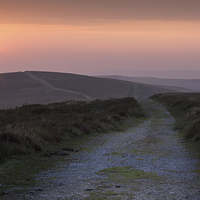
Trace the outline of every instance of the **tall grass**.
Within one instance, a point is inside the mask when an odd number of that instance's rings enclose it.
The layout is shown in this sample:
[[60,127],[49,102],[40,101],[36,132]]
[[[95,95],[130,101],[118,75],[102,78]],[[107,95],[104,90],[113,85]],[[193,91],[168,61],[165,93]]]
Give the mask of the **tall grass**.
[[28,154],[42,151],[45,145],[55,144],[60,142],[67,138],[73,138],[82,136],[88,134],[117,130],[119,123],[126,118],[143,116],[142,110],[138,103],[134,98],[128,97],[129,98],[104,100],[84,101],[71,101],[60,103],[56,103],[45,105],[35,104],[37,105],[25,105],[16,109],[0,110],[0,161],[2,161],[9,156],[17,154]]
[[190,139],[192,138],[196,141],[200,140],[200,93],[181,93],[173,94],[175,93],[171,94],[159,94],[151,96],[152,97],[149,98],[157,101],[165,105],[176,119],[176,123],[175,124],[177,129],[181,130],[181,131],[185,132],[185,137],[186,139]]

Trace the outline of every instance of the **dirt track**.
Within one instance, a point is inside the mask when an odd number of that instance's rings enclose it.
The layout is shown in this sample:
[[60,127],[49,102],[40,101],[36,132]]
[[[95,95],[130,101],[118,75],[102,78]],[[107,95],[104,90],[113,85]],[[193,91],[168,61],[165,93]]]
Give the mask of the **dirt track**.
[[41,83],[48,88],[50,88],[57,91],[61,91],[74,94],[82,96],[86,99],[93,99],[87,95],[83,94],[79,92],[69,90],[58,88],[55,87],[51,85],[42,79],[37,77],[32,74],[30,73],[32,72],[25,72],[25,74],[26,74],[31,78]]
[[186,199],[192,200],[199,199],[200,195],[200,182],[198,174],[196,171],[198,162],[185,147],[183,141],[177,137],[177,133],[173,129],[174,120],[164,107],[159,104],[152,102],[143,102],[144,108],[150,117],[138,126],[134,126],[125,132],[104,134],[93,136],[82,143],[79,147],[81,151],[66,157],[66,161],[58,164],[57,168],[42,173],[37,175],[38,185],[44,191],[37,191],[33,188],[26,194],[16,196],[15,199],[33,199],[37,200],[70,199],[76,200],[80,199],[123,199],[154,200],[171,199],[175,200]]

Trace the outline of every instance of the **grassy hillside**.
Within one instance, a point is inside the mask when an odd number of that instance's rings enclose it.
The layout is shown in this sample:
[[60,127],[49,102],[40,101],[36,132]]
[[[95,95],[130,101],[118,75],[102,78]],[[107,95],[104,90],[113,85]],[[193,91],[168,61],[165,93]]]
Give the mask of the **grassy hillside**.
[[62,73],[48,72],[28,72],[35,76],[44,80],[48,83],[57,88],[60,88],[79,92],[87,95],[93,98],[104,99],[113,98],[134,97],[138,99],[146,99],[151,95],[162,92],[177,92],[177,90],[162,88],[161,87],[144,84],[140,84],[132,82],[106,78],[98,78],[96,77],[79,75]]
[[34,71],[36,72],[28,72],[35,76],[45,81],[55,87],[78,92],[82,93],[89,96],[94,99],[96,98],[98,99],[119,98],[127,97],[131,90],[133,90],[136,84],[132,83],[123,81],[107,79],[103,78],[95,78],[97,77],[79,75],[66,73],[44,72],[38,72]]
[[118,130],[121,121],[127,118],[134,118],[143,116],[141,108],[134,98],[128,97],[130,98],[104,100],[84,101],[69,101],[61,103],[56,103],[45,105],[41,105],[37,104],[33,105],[25,105],[16,109],[0,110],[0,161],[3,161],[13,155],[17,155],[32,154],[43,151],[48,147],[63,141],[68,141],[72,138],[79,137],[87,134],[105,132],[114,130]]
[[56,102],[60,102],[75,99],[75,100],[79,100],[83,99],[83,97],[79,95],[73,94],[69,92],[59,91],[53,90],[50,88],[46,87],[41,83],[33,79],[32,79],[24,73],[20,72],[15,72],[17,73],[10,73],[0,74],[0,109],[11,108],[15,108],[16,106],[20,106],[24,104],[42,103],[43,104],[51,103]]
[[70,100],[74,100],[101,99],[103,100],[111,98],[116,98],[133,97],[137,99],[146,99],[150,96],[157,93],[161,93],[178,92],[179,90],[172,88],[167,88],[145,84],[141,84],[137,83],[120,80],[105,78],[98,78],[90,76],[79,75],[66,73],[44,72],[34,72],[20,72],[12,73],[0,74],[0,109],[13,108],[27,104],[45,104],[57,102],[61,102]]
[[[85,100],[87,99],[84,95],[90,96],[90,99],[98,99],[121,98],[131,96],[134,94],[135,84],[133,83],[123,81],[97,78],[93,77],[80,75],[63,73],[45,72],[19,72],[13,73],[0,74],[0,109],[10,108],[14,108],[25,104],[37,104],[39,103],[44,104],[57,102],[61,102],[69,100]],[[29,74],[36,77],[32,78]]]
[[185,93],[179,94],[181,93],[177,94],[157,94],[150,97],[150,99],[157,101],[165,105],[176,119],[176,128],[180,130],[185,133],[185,138],[188,139],[192,138],[193,140],[198,141],[200,140],[200,93]]
[[133,82],[138,82],[147,84],[151,84],[156,85],[162,88],[165,88],[175,90],[179,92],[195,92],[200,91],[200,79],[166,79],[162,78],[144,77],[137,77],[119,76],[104,76],[104,77],[121,80]]
[[138,78],[143,77],[148,78],[155,77],[163,79],[200,79],[200,70],[174,70],[170,71],[170,70],[165,71],[161,70],[162,71],[142,70],[133,70],[123,69],[121,70],[102,71],[100,71],[95,73],[95,76],[118,76],[131,77]]

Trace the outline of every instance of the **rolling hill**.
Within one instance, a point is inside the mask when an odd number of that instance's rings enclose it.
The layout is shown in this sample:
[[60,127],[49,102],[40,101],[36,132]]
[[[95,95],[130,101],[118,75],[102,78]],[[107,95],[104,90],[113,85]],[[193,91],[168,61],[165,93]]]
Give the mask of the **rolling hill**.
[[178,88],[169,87],[171,88],[162,87],[139,83],[126,81],[107,78],[102,78],[90,76],[79,75],[66,73],[29,71],[23,72],[8,73],[0,74],[0,109],[12,108],[26,104],[46,104],[55,102],[59,102],[71,100],[83,100],[102,99],[117,98],[130,97],[134,97],[137,99],[146,99],[150,96],[154,94],[160,93],[179,92]]
[[164,87],[164,88],[176,90],[180,92],[196,92],[200,91],[200,79],[166,79],[162,78],[144,77],[130,77],[126,76],[111,75],[107,76],[101,76],[101,77],[114,79],[127,81],[134,82],[138,82],[147,84],[156,85],[160,87]]

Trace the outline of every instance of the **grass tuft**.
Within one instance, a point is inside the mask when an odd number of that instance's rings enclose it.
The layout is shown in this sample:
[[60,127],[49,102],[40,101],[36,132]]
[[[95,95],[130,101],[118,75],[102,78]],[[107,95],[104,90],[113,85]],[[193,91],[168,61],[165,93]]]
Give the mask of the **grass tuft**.
[[199,141],[200,139],[200,127],[199,129],[200,123],[200,93],[170,93],[168,94],[157,94],[150,97],[150,99],[157,101],[161,103],[167,107],[167,108],[175,118],[176,119],[175,128],[180,131],[185,133],[185,139],[191,139],[191,138],[195,141]]
[[131,97],[127,97],[129,98],[104,100],[84,101],[71,101],[59,103],[55,103],[46,105],[37,104],[33,105],[25,105],[16,109],[0,110],[0,162],[2,162],[6,159],[14,155],[19,155],[36,153],[42,151],[46,146],[50,146],[61,142],[67,138],[74,138],[95,133],[105,132],[119,130],[119,126],[122,121],[127,118],[136,118],[144,116],[142,109],[136,100]]
[[99,174],[104,174],[108,176],[108,179],[115,180],[117,182],[124,182],[124,183],[137,180],[138,179],[146,179],[155,180],[159,180],[160,178],[157,174],[152,172],[150,173],[144,172],[143,170],[135,169],[131,168],[133,167],[125,166],[117,166],[119,167],[108,168],[104,169],[99,172]]

